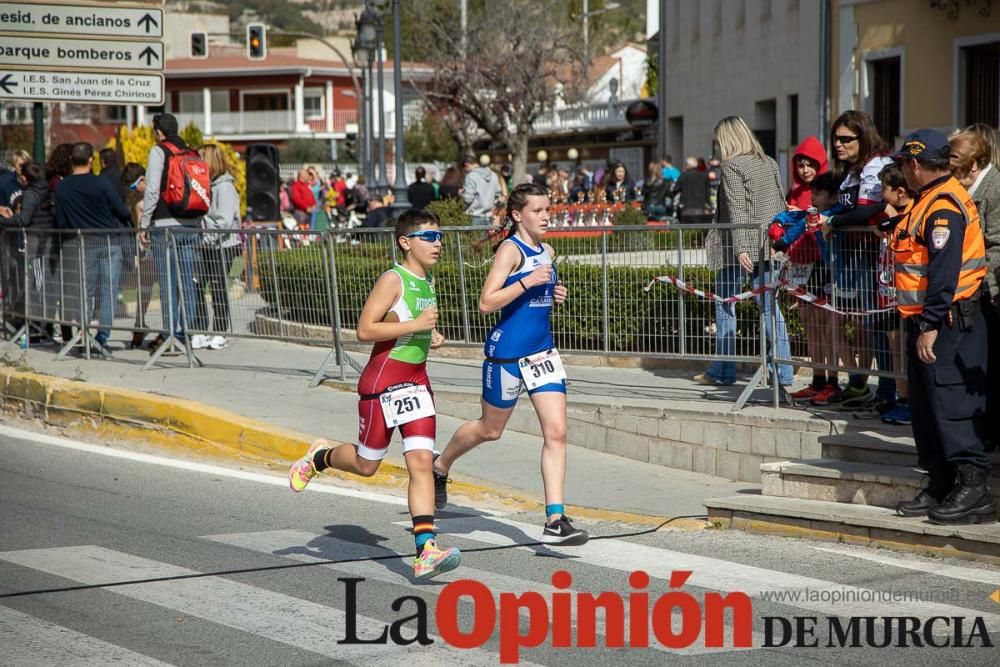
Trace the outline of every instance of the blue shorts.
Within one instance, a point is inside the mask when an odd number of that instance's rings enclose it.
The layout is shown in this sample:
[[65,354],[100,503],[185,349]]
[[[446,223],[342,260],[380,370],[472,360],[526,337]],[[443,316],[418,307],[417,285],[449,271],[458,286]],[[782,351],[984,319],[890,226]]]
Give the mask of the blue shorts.
[[[519,367],[517,362],[484,360],[482,380],[483,386],[482,398],[491,406],[502,409],[510,408],[515,405],[524,385]],[[564,380],[556,383],[545,384],[528,391],[529,396],[541,392],[557,392],[566,393],[566,384]]]

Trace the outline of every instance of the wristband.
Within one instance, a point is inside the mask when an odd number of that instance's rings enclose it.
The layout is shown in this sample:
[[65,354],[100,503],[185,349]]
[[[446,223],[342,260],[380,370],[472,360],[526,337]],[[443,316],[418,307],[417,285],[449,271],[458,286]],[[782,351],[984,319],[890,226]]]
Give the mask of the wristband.
[[518,279],[518,283],[521,285],[525,292],[527,292],[529,288],[524,284],[522,279]]

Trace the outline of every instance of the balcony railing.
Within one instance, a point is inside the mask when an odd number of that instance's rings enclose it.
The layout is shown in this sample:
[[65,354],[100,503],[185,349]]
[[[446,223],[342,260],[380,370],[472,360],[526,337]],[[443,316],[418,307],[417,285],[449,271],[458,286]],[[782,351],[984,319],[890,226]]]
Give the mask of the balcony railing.
[[585,106],[577,106],[548,111],[540,116],[533,125],[534,132],[548,132],[577,129],[627,127],[628,123],[625,117],[625,110],[634,100],[612,103],[604,103]]
[[[278,111],[252,111],[212,112],[211,117],[211,134],[285,134],[298,132],[295,126],[295,113],[292,109]],[[356,122],[356,110],[334,110],[334,132],[344,132],[346,124]],[[202,129],[206,130],[205,114],[200,112],[176,114],[181,128],[192,122]],[[307,120],[305,132],[326,132],[326,119]]]

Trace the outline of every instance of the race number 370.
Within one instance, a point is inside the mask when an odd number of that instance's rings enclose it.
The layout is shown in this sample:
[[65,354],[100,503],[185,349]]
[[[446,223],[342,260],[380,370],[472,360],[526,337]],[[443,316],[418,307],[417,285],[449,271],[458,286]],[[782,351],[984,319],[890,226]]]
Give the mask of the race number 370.
[[402,388],[380,395],[380,402],[387,427],[395,427],[419,419],[435,415],[435,408],[429,392],[425,386],[417,385]]

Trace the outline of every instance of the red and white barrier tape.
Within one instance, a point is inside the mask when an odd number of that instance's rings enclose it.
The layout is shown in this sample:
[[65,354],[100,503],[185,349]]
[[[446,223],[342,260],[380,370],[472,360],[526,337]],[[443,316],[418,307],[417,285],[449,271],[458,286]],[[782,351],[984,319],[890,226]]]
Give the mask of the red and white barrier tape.
[[759,286],[751,290],[727,297],[721,297],[710,291],[702,290],[693,287],[673,276],[658,276],[653,278],[644,290],[649,292],[657,281],[673,285],[682,291],[719,303],[733,303],[746,300],[762,294],[772,289],[780,288],[797,298],[819,308],[842,315],[855,316],[862,316],[892,311],[895,307],[895,302],[883,308],[860,310],[843,310],[833,307],[826,298],[815,295],[805,290],[802,286],[792,284],[786,279],[777,280]]

